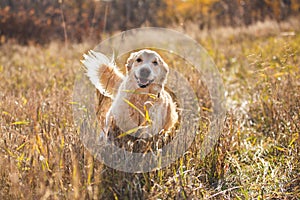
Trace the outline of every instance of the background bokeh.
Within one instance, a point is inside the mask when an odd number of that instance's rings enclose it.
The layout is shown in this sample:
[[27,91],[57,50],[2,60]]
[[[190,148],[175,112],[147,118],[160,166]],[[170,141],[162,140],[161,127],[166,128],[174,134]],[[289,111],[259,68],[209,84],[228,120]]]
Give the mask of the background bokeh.
[[125,1],[121,0],[45,0],[1,0],[0,5],[0,34],[2,42],[12,38],[23,44],[31,41],[39,43],[47,43],[54,39],[65,40],[69,40],[73,42],[81,42],[88,39],[101,39],[102,33],[112,33],[118,31],[122,31],[143,26],[165,27],[169,27],[181,25],[184,29],[190,22],[196,24],[199,30],[215,28],[219,26],[246,26],[254,23],[258,21],[273,20],[278,22],[299,14],[300,4],[300,0],[191,0],[129,0]]

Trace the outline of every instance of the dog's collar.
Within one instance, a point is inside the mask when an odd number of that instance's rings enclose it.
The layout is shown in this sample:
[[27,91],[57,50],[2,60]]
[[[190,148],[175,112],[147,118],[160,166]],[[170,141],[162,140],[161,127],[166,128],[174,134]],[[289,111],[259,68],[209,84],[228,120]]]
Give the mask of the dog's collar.
[[122,90],[123,92],[128,93],[139,95],[141,94],[142,95],[147,95],[152,98],[155,99],[159,99],[161,96],[161,92],[159,92],[156,94],[149,92],[151,93],[145,92],[137,92],[134,90]]

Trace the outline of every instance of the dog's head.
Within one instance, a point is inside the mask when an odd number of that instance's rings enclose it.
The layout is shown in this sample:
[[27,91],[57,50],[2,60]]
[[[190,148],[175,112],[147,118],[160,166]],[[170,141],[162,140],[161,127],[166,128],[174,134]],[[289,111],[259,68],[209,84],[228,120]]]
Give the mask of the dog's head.
[[144,88],[148,87],[151,83],[157,84],[162,86],[165,84],[169,69],[167,64],[162,59],[159,54],[154,51],[148,50],[142,50],[131,54],[127,61],[126,67],[127,69],[127,74],[130,76],[134,76],[135,79],[137,84],[140,88]]

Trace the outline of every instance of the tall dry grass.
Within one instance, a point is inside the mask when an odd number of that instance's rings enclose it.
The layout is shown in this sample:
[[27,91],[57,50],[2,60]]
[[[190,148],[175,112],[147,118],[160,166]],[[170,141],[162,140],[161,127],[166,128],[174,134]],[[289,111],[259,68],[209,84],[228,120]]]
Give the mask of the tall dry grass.
[[[208,51],[218,66],[226,88],[227,108],[228,112],[221,137],[213,152],[202,161],[200,155],[199,144],[202,139],[200,133],[196,138],[194,143],[184,156],[170,166],[161,170],[145,174],[134,174],[122,173],[105,167],[86,150],[80,141],[77,127],[73,124],[72,107],[72,96],[74,81],[81,68],[80,61],[82,53],[94,46],[86,43],[66,46],[55,42],[45,46],[20,46],[16,44],[3,44],[0,48],[0,158],[0,199],[92,199],[106,198],[125,199],[138,198],[161,199],[254,199],[300,199],[300,153],[299,121],[300,107],[300,47],[300,37],[298,28],[291,25],[277,32],[269,31],[270,27],[278,27],[278,24],[271,23],[264,26],[260,24],[256,25],[265,33],[256,35],[255,31],[242,35],[236,35],[234,29],[230,32],[220,30],[215,34],[197,37],[198,30],[192,31],[196,38]],[[205,106],[209,107],[209,100],[206,96],[202,101]],[[206,130],[204,122],[202,132]],[[109,176],[104,175],[109,170]],[[221,38],[218,34],[225,34]]]

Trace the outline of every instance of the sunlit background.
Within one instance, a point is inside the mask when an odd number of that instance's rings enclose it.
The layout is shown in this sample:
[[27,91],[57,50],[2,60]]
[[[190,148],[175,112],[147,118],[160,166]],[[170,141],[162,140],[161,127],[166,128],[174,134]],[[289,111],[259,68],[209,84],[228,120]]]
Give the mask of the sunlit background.
[[118,0],[78,0],[74,1],[70,0],[1,0],[0,5],[0,34],[2,43],[13,38],[24,45],[29,42],[46,43],[54,39],[73,42],[80,42],[92,39],[101,39],[104,33],[110,34],[115,32],[122,31],[143,26],[166,27],[172,27],[181,26],[184,30],[191,23],[196,27],[198,31],[212,29],[222,26],[230,26],[234,27],[251,25],[259,21],[264,21],[273,20],[277,22],[283,21],[295,16],[299,16],[300,0],[130,0],[126,1]]
[[[103,1],[79,0],[0,0],[0,199],[253,199],[300,199],[300,20],[300,0],[147,0],[109,0]],[[73,122],[72,107],[75,103],[72,98],[75,79],[84,71],[81,63],[82,55],[105,39],[115,34],[129,29],[148,26],[174,29],[192,38],[205,48],[217,66],[223,81],[225,89],[227,111],[223,129],[220,138],[209,155],[205,159],[201,158],[201,142],[209,129],[212,101],[205,85],[195,74],[182,70],[187,75],[187,79],[197,95],[202,110],[199,123],[200,129],[193,144],[181,158],[166,168],[153,172],[138,174],[123,173],[105,166],[85,149],[79,137],[79,131]],[[164,59],[170,67],[180,68],[191,67],[189,63],[175,55],[165,52]],[[124,72],[124,59],[117,62]],[[107,101],[100,95],[99,100]]]

